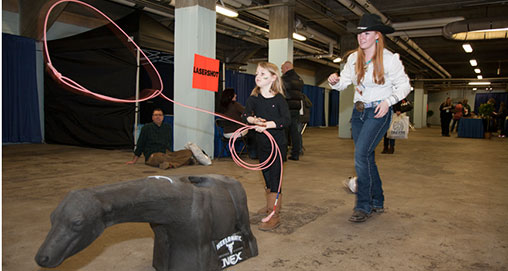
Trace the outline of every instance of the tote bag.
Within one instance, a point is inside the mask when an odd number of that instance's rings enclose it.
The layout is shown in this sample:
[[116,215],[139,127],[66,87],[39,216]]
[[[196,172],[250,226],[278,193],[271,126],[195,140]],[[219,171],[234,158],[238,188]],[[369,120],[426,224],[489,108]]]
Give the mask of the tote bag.
[[401,114],[402,115],[396,116],[398,115],[393,115],[390,126],[387,133],[387,137],[393,139],[406,139],[408,138],[409,126],[409,117]]

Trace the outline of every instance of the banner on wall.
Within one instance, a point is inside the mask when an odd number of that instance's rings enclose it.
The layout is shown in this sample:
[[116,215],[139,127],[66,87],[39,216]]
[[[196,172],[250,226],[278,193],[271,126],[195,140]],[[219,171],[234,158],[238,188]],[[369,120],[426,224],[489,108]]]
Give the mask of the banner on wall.
[[217,92],[218,90],[219,74],[219,70],[220,62],[221,61],[196,54],[194,56],[193,78],[192,87],[194,88],[212,91]]

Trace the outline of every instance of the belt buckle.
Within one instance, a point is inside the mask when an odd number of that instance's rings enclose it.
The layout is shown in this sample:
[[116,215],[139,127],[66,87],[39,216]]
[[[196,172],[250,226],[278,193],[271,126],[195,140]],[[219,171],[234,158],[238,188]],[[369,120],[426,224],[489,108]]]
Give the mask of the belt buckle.
[[358,112],[363,112],[363,111],[365,107],[363,102],[359,101],[358,100],[355,104],[355,107]]

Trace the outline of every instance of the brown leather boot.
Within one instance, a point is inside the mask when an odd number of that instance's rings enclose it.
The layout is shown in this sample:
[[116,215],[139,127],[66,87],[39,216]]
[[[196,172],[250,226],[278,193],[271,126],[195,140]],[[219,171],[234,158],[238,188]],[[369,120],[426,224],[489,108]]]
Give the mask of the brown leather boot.
[[[274,229],[280,226],[280,214],[279,216],[280,211],[282,194],[279,195],[279,200],[277,204],[276,210],[273,216],[272,216],[268,222],[261,222],[258,228],[260,230],[265,231],[269,231]],[[269,199],[270,205],[268,206],[271,206],[269,211],[271,212],[275,203],[277,193],[269,193],[267,196],[268,201]]]
[[269,206],[268,197],[269,192],[270,194],[270,190],[269,188],[265,188],[265,195],[266,201],[266,205],[258,210],[256,213],[259,214],[268,214],[271,207],[267,207]]

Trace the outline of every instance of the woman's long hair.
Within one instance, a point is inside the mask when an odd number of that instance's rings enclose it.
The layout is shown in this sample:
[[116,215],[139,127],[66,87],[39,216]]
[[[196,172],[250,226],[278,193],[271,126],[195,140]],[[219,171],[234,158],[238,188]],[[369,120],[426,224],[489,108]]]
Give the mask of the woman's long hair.
[[[279,73],[278,67],[274,64],[269,62],[260,62],[257,66],[265,69],[269,71],[271,75],[275,75],[276,76],[276,80],[272,83],[270,91],[275,95],[279,93],[284,96],[285,96],[284,89],[283,91],[281,79]],[[260,89],[256,84],[256,86],[253,90],[252,89],[251,96],[255,96],[257,97],[260,93]]]
[[[384,44],[384,38],[381,33],[376,31],[379,37],[376,44],[376,48],[375,53],[372,59],[372,62],[374,66],[374,70],[373,77],[375,83],[379,85],[383,85],[385,83],[384,76],[383,54]],[[363,79],[365,75],[365,55],[362,49],[359,46],[357,49],[357,58],[355,70],[357,77],[357,84],[359,84]]]
[[222,91],[222,92],[220,100],[221,111],[225,112],[228,107],[233,101],[234,95],[235,97],[235,92],[233,88],[227,88]]

